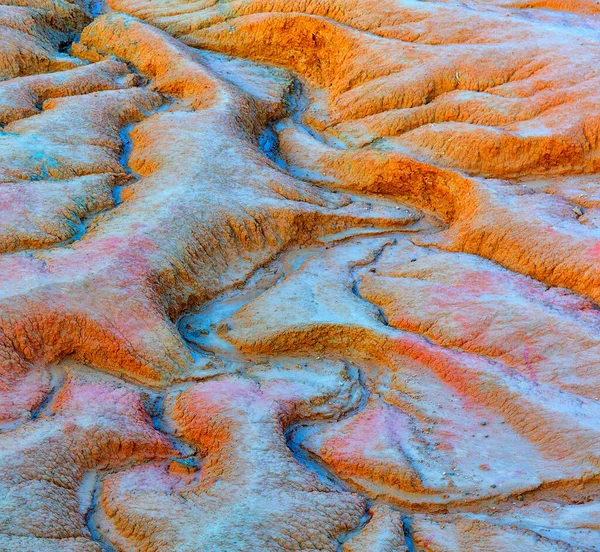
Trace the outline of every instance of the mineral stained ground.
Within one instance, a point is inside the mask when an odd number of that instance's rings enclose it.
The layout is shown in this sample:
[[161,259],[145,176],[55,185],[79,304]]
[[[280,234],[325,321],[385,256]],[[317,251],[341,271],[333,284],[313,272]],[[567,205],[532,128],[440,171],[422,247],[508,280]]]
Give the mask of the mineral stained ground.
[[0,0],[0,552],[591,552],[600,546],[600,1],[583,0]]

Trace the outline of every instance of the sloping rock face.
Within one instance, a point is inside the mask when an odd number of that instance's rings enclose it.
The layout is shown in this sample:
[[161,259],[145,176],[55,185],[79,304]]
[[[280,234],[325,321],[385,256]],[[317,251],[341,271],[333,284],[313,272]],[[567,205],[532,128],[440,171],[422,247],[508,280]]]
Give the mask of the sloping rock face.
[[437,552],[600,551],[600,3],[588,0],[470,0],[466,1],[353,0],[0,0],[0,552],[193,552],[202,551]]

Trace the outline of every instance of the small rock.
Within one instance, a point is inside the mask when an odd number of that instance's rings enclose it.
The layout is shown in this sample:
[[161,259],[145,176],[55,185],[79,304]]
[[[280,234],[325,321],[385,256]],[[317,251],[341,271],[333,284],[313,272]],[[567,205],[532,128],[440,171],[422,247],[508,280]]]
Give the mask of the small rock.
[[216,326],[216,332],[219,334],[225,333],[229,331],[231,329],[229,324],[225,322],[222,322]]
[[182,474],[191,474],[196,472],[199,468],[199,463],[196,457],[190,457],[181,459],[177,458],[172,460],[169,466],[169,470],[171,473]]
[[137,74],[131,74],[124,77],[123,82],[125,86],[130,87],[138,87],[146,85],[149,81],[141,75]]

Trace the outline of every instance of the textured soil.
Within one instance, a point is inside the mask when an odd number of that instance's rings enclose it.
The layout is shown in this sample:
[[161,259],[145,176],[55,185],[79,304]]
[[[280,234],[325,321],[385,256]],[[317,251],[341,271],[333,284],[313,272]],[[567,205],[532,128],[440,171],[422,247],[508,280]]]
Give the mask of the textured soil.
[[0,0],[0,552],[594,552],[600,547],[600,1],[581,0]]

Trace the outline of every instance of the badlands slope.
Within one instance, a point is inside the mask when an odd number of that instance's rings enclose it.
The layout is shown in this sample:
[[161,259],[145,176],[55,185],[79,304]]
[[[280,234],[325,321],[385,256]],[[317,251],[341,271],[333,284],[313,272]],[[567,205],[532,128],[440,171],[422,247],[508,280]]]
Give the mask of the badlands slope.
[[588,552],[600,549],[600,3],[590,0],[0,0],[0,552],[393,552]]

